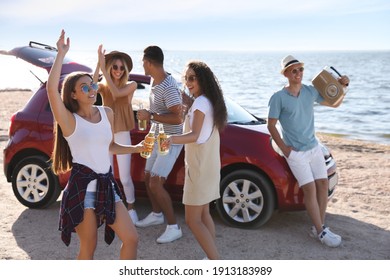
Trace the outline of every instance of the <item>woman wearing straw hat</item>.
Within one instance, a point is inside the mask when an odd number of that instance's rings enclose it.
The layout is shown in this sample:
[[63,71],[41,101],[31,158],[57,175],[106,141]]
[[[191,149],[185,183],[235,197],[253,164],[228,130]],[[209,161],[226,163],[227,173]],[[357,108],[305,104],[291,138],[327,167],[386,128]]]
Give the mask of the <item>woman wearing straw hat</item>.
[[[282,151],[292,171],[304,193],[304,201],[306,209],[313,224],[310,234],[318,239],[324,244],[330,247],[338,247],[341,243],[341,237],[331,232],[325,225],[325,216],[328,198],[328,184],[327,171],[322,151],[315,136],[314,123],[314,103],[316,102],[322,105],[333,107],[337,107],[341,104],[343,97],[336,103],[329,105],[314,87],[302,84],[302,80],[304,71],[304,63],[289,54],[281,61],[281,74],[285,76],[288,80],[288,84],[271,96],[269,103],[268,124],[268,128],[273,139]],[[347,86],[349,82],[348,76],[343,76],[339,78],[340,85]],[[283,140],[276,126],[279,120],[282,130]]]
[[[128,82],[128,77],[129,73],[132,69],[133,65],[131,57],[125,53],[117,51],[112,51],[106,55],[102,45],[100,45],[98,50],[99,60],[94,76],[94,81],[98,81],[99,69],[103,72],[104,81],[99,84],[98,92],[102,95],[103,105],[110,107],[114,112],[114,140],[118,143],[126,145],[131,145],[131,139],[130,132],[135,126],[135,121],[132,106],[132,99],[138,84],[134,81]],[[122,184],[126,199],[128,212],[134,224],[138,220],[138,215],[134,208],[135,197],[134,186],[130,173],[131,167],[131,154],[117,155],[118,168],[120,180]],[[111,157],[111,162],[113,166],[113,157]]]

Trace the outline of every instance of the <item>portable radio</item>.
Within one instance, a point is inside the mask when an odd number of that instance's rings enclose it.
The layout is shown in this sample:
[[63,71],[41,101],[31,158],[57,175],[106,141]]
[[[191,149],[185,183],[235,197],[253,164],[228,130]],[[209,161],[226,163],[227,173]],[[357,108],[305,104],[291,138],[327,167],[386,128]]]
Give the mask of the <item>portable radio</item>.
[[336,74],[341,76],[333,66],[329,67],[327,66],[313,78],[312,81],[313,86],[318,90],[321,95],[326,101],[332,105],[337,102],[338,102],[341,97],[345,94],[343,85],[339,83],[336,77]]

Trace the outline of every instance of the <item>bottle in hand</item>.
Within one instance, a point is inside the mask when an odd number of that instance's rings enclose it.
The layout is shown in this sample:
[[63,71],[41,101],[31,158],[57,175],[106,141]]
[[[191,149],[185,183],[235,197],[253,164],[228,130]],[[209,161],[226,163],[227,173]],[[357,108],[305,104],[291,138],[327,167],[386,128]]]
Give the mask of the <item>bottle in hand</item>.
[[155,139],[155,135],[156,123],[152,123],[149,131],[144,140],[144,142],[145,150],[140,153],[141,156],[146,159],[150,157],[153,150]]
[[[145,120],[142,120],[138,119],[138,129],[142,131],[146,130],[147,126],[147,122],[146,118]],[[143,105],[141,102],[139,105],[139,110],[143,109]]]
[[164,131],[163,124],[160,123],[159,126],[159,133],[157,139],[158,146],[158,150],[161,155],[165,155],[168,154],[169,150],[169,148],[168,147],[164,147],[162,144],[167,138],[167,136]]

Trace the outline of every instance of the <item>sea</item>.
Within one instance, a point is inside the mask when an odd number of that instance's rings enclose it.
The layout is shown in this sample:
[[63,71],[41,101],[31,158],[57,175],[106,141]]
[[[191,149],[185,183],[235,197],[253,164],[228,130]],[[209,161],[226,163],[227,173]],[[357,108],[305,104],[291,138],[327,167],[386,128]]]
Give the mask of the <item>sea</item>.
[[[308,51],[302,52],[256,51],[172,51],[166,50],[165,55],[165,68],[180,81],[186,64],[191,60],[200,60],[206,63],[212,70],[219,81],[225,95],[234,100],[255,116],[267,118],[268,102],[273,93],[282,88],[286,82],[286,78],[280,74],[280,61],[286,54],[291,54],[305,63],[305,68],[303,80],[304,84],[311,84],[312,79],[327,66],[333,66],[340,73],[350,78],[350,83],[346,97],[340,107],[334,108],[319,105],[315,107],[315,121],[316,131],[342,137],[390,145],[390,51]],[[48,73],[19,59],[0,54],[0,90],[18,88],[36,90],[39,86],[41,81],[46,81]],[[70,51],[67,55],[75,61],[86,65],[94,69],[97,61],[97,51]],[[134,66],[132,73],[143,73],[142,62],[142,51],[123,50],[132,56]],[[143,92],[138,92],[135,97],[147,99],[147,94]]]

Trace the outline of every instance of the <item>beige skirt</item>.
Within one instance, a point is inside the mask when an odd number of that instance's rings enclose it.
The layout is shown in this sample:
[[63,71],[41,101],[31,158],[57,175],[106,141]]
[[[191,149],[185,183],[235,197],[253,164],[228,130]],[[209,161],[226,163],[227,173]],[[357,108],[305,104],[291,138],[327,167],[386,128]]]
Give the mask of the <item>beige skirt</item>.
[[198,206],[207,204],[220,197],[220,190],[219,186],[220,182],[220,170],[221,166],[220,159],[220,139],[218,130],[214,129],[209,139],[205,143],[201,144],[193,143],[185,145],[185,178],[183,200],[183,204],[187,205]]

